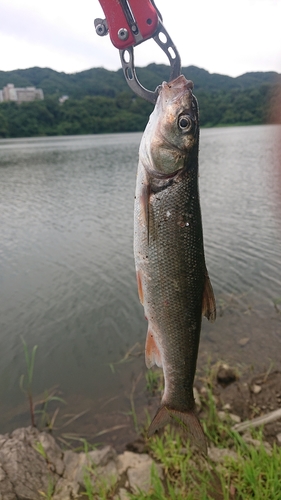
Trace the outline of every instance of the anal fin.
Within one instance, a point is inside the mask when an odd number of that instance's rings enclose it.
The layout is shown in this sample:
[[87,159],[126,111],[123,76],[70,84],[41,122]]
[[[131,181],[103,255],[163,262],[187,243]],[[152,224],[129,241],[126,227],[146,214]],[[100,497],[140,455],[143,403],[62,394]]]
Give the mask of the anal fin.
[[151,368],[155,363],[158,367],[162,367],[162,361],[160,352],[155,341],[155,338],[153,333],[151,329],[148,326],[145,349],[145,359],[147,368]]
[[141,271],[137,270],[136,273],[138,289],[138,293],[140,302],[143,306],[144,299],[143,296],[143,289],[142,284]]

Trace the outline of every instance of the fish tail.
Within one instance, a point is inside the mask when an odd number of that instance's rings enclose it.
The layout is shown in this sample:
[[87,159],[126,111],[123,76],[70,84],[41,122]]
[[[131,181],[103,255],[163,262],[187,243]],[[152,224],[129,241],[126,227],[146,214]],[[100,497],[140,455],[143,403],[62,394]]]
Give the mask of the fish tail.
[[175,425],[184,429],[190,442],[190,444],[194,445],[200,449],[200,451],[207,455],[207,445],[205,436],[201,425],[197,416],[194,411],[183,412],[169,408],[165,406],[159,408],[150,425],[147,434],[149,438],[156,432],[168,424]]

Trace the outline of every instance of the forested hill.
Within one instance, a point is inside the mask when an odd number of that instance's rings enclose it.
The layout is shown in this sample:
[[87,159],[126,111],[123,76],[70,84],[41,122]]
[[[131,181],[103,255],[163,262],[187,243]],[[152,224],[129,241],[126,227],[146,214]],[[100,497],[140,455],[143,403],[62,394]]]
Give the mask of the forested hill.
[[[85,71],[72,74],[60,73],[48,68],[43,68],[35,67],[30,69],[16,70],[8,72],[0,71],[0,88],[2,88],[8,83],[14,83],[16,87],[35,86],[43,89],[45,96],[50,95],[60,95],[65,94],[76,99],[80,99],[86,96],[95,96],[99,95],[111,97],[115,97],[118,93],[129,90],[128,88],[121,69],[117,71],[109,71],[103,68],[95,68]],[[235,78],[226,75],[212,74],[205,70],[194,66],[182,67],[182,72],[186,77],[194,82],[195,88],[195,93],[199,90],[207,92],[220,91],[243,90],[259,86],[263,84],[273,85],[281,82],[281,75],[275,72],[257,72],[247,73]],[[146,87],[153,90],[163,81],[169,79],[169,67],[165,65],[151,64],[143,68],[137,68],[137,74],[142,84]]]
[[[17,87],[35,86],[44,90],[44,101],[25,102],[19,105],[14,102],[0,102],[0,137],[26,137],[48,135],[82,134],[139,131],[144,129],[153,106],[135,95],[127,86],[121,69],[115,72],[97,68],[73,74],[59,73],[49,68],[34,68],[6,72],[0,71],[0,89],[10,82]],[[281,83],[281,75],[274,72],[263,72],[247,73],[236,78],[218,74],[211,74],[206,70],[192,66],[182,68],[182,73],[194,82],[194,92],[199,102],[201,126],[238,125],[246,124],[279,123],[281,118],[279,91]],[[169,79],[169,66],[151,64],[144,68],[137,68],[137,74],[141,83],[147,88],[153,90],[163,81]],[[64,94],[70,98],[60,105],[58,98]]]

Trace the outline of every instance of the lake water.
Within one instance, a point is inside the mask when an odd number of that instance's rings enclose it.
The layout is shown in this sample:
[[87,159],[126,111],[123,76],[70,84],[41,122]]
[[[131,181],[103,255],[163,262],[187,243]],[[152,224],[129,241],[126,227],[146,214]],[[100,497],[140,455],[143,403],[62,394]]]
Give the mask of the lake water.
[[[141,133],[109,135],[0,140],[0,201],[1,223],[0,258],[0,396],[1,400],[0,433],[28,423],[27,405],[19,386],[19,378],[26,370],[21,335],[30,349],[38,344],[33,379],[33,392],[37,398],[47,389],[57,385],[57,391],[67,402],[67,406],[62,405],[57,420],[59,428],[92,437],[105,428],[120,428],[127,440],[130,433],[130,407],[133,393],[137,411],[142,412],[146,404],[143,395],[143,375],[146,371],[143,353],[147,325],[137,294],[133,257],[133,209],[138,150]],[[266,370],[271,362],[279,369],[281,364],[281,314],[278,309],[278,300],[281,296],[281,210],[278,189],[281,174],[277,167],[276,154],[276,138],[280,126],[256,126],[202,130],[200,148],[200,190],[207,264],[218,306],[218,319],[213,325],[203,320],[198,368],[203,370],[209,358],[255,366]],[[86,413],[72,423],[67,422],[82,412]],[[249,339],[243,348],[238,341]],[[115,433],[102,434],[106,440]],[[133,355],[125,356],[131,348]]]

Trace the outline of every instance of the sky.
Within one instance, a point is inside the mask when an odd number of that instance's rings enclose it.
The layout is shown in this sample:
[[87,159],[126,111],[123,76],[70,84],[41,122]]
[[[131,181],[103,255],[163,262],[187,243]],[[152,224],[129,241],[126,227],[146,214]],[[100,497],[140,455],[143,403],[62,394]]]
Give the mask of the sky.
[[[219,73],[235,77],[247,72],[256,71],[276,71],[281,74],[281,0],[192,0],[154,0],[162,15],[164,24],[181,56],[182,66],[194,65],[207,70],[211,73]],[[60,72],[75,73],[95,67],[103,67],[109,70],[116,70],[121,67],[118,50],[112,45],[109,36],[100,37],[95,33],[94,18],[104,17],[103,12],[98,0],[81,0],[77,1],[61,0],[0,0],[0,70],[4,71],[34,67],[48,67]],[[152,62],[169,64],[167,58],[154,41],[149,40],[135,48],[135,65],[144,66]]]

